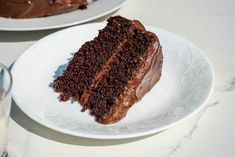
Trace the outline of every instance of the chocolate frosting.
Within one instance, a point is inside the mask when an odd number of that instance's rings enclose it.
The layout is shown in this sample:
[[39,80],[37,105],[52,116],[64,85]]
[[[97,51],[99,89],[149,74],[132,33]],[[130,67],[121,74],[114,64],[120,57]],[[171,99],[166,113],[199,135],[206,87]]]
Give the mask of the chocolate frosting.
[[57,14],[73,10],[84,7],[87,5],[87,0],[0,0],[0,16],[10,18],[28,18],[46,16],[50,15]]
[[116,99],[116,103],[115,104],[107,115],[99,119],[98,120],[99,123],[106,124],[114,123],[118,121],[124,117],[131,106],[136,102],[140,100],[145,94],[151,90],[155,83],[159,81],[161,74],[161,72],[163,60],[162,50],[158,39],[156,35],[150,32],[147,32],[144,27],[139,21],[135,20],[131,22],[135,27],[147,33],[153,34],[155,38],[155,42],[151,45],[147,51],[148,57],[147,55],[147,60],[142,60],[141,67],[137,73],[135,75],[132,80],[130,80],[124,91],[122,95]]

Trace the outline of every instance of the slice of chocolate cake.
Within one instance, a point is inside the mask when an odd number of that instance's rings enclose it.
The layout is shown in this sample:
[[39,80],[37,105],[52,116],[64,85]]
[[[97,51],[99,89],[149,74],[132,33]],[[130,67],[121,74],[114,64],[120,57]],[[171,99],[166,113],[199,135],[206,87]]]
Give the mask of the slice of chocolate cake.
[[0,16],[10,18],[26,18],[39,17],[52,15],[66,12],[80,8],[82,9],[86,8],[87,5],[89,0],[0,0]]
[[104,124],[114,123],[122,119],[126,114],[128,110],[134,103],[138,101],[153,87],[156,82],[160,79],[163,59],[161,48],[158,38],[154,33],[145,30],[144,26],[139,21],[133,20],[129,20],[120,16],[108,18],[108,24],[104,29],[100,30],[98,36],[91,41],[86,42],[74,55],[73,59],[69,63],[67,69],[54,82],[54,87],[55,91],[60,93],[60,97],[61,101],[66,101],[71,98],[79,102],[83,107],[83,111],[89,109],[91,114],[95,116],[98,122]]

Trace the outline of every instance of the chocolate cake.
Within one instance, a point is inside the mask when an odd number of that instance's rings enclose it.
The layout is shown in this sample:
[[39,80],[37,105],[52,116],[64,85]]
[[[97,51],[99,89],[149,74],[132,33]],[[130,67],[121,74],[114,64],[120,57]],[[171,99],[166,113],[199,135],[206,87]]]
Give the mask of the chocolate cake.
[[87,4],[88,4],[88,0],[0,0],[0,16],[10,18],[26,18],[39,17],[52,15],[66,12],[80,8],[82,9],[86,8]]
[[114,123],[122,119],[126,114],[128,110],[134,103],[138,101],[153,87],[156,82],[160,79],[163,59],[161,48],[158,38],[154,33],[145,30],[144,26],[138,20],[129,20],[120,16],[108,18],[108,24],[104,29],[100,30],[98,36],[91,41],[86,42],[74,55],[63,74],[54,81],[54,88],[56,92],[60,93],[60,97],[61,101],[66,101],[70,99],[80,102],[83,108],[82,111],[89,110],[99,123],[106,124]]

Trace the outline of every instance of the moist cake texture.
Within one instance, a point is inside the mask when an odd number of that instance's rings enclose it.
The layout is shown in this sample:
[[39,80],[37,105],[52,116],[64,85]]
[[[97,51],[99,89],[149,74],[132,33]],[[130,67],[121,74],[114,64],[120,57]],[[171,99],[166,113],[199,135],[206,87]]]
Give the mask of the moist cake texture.
[[60,93],[60,101],[67,101],[71,99],[79,102],[83,107],[82,111],[89,110],[99,123],[108,124],[117,122],[125,116],[128,110],[134,103],[138,101],[153,87],[156,82],[160,79],[163,59],[160,43],[157,37],[154,33],[145,30],[144,26],[138,20],[129,20],[120,16],[116,16],[108,19],[107,25],[104,29],[100,30],[98,36],[91,41],[86,42],[74,55],[63,74],[54,81],[54,88],[56,92]]
[[10,18],[26,18],[39,17],[52,15],[66,12],[74,10],[79,8],[81,9],[85,9],[88,3],[88,0],[0,0],[0,16]]

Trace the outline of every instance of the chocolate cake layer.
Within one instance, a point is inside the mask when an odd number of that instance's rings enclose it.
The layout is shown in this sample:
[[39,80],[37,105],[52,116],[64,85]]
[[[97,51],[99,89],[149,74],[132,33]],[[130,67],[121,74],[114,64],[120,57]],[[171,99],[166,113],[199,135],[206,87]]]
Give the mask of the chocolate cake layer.
[[0,0],[0,16],[10,18],[27,18],[38,17],[47,16],[55,14],[57,14],[81,8],[81,9],[86,8],[87,4],[87,0]]
[[[79,101],[83,107],[83,111],[89,109],[91,114],[95,116],[97,121],[104,124],[114,123],[122,119],[126,114],[128,110],[133,104],[141,99],[153,86],[160,78],[163,58],[160,44],[156,35],[145,30],[144,26],[136,20],[132,21],[119,16],[109,18],[107,25],[99,34],[95,39],[84,44],[80,50],[76,53],[63,74],[55,80],[54,85],[55,90],[61,94],[61,100],[64,101],[72,98]],[[81,74],[77,73],[74,75],[75,71],[83,71]],[[87,54],[91,54],[91,57],[87,58]],[[97,47],[103,47],[103,49],[97,49]],[[99,61],[99,65],[95,63]]]

